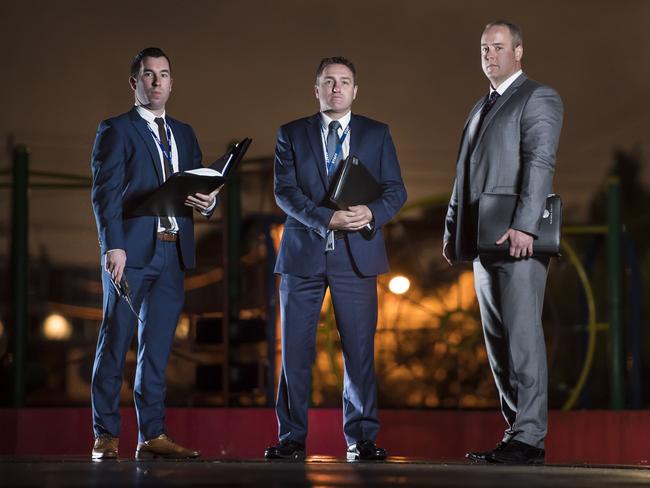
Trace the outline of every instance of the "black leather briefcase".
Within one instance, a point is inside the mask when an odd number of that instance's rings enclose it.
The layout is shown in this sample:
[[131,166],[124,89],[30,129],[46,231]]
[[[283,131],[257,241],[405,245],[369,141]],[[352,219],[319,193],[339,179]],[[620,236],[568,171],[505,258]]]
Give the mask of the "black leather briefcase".
[[[511,227],[519,195],[515,194],[484,193],[480,196],[479,205],[478,232],[478,253],[499,253],[508,252],[509,242],[507,241],[500,245],[495,242]],[[562,204],[559,195],[552,194],[547,197],[540,227],[533,245],[533,255],[538,254],[554,256],[560,256],[560,244],[562,217]]]

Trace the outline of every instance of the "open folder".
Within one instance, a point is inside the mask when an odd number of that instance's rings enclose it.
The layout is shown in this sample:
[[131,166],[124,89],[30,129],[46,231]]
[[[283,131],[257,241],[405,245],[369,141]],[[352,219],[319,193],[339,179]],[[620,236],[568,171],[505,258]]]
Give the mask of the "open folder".
[[339,210],[347,210],[350,206],[367,204],[382,196],[382,187],[362,163],[359,159],[353,156],[348,156],[346,159],[340,162],[337,172],[331,184],[329,199]]
[[228,174],[241,160],[252,142],[251,138],[245,138],[208,167],[195,169],[173,174],[158,189],[147,195],[129,212],[129,216],[163,216],[174,217],[191,215],[192,209],[184,204],[187,196],[197,193],[209,194],[227,181]]

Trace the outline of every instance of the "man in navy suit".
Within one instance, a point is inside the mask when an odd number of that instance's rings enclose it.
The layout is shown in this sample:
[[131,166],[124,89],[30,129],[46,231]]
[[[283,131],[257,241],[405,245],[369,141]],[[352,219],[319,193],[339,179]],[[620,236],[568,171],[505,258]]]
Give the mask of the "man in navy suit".
[[[134,216],[130,213],[141,198],[155,190],[173,173],[201,167],[201,151],[191,126],[166,116],[165,107],[172,90],[170,60],[159,48],[148,48],[138,53],[131,66],[130,84],[135,96],[135,105],[128,113],[100,122],[92,154],[92,202],[98,229],[102,260],[103,318],[100,328],[92,377],[92,409],[95,440],[91,457],[96,460],[117,458],[120,426],[120,394],[125,357],[138,324],[138,349],[134,393],[140,439],[135,454],[137,459],[159,458],[196,458],[199,453],[176,444],[166,435],[164,422],[165,370],[184,299],[184,270],[194,266],[195,256],[192,216],[174,217]],[[215,207],[217,190],[210,194],[189,195],[184,203],[209,217]],[[141,316],[136,318],[127,301],[119,297],[115,285],[127,281],[130,286],[133,307]]]
[[[329,287],[342,346],[345,370],[343,398],[344,429],[348,460],[380,460],[386,458],[386,451],[374,444],[379,428],[374,357],[374,340],[377,318],[377,275],[388,272],[388,262],[381,228],[392,218],[405,202],[406,196],[395,148],[387,125],[352,113],[351,107],[357,93],[356,72],[353,64],[344,57],[322,59],[316,74],[315,94],[320,104],[320,113],[288,123],[279,129],[275,155],[275,195],[277,203],[287,215],[275,270],[281,276],[280,289],[282,345],[282,364],[276,409],[279,426],[279,443],[266,449],[265,458],[304,460],[307,431],[307,412],[311,388],[311,367],[314,359],[317,325],[325,291]],[[338,163],[349,155],[357,156],[384,189],[381,197],[364,205],[353,206],[345,210],[335,210],[328,202],[328,189]]]

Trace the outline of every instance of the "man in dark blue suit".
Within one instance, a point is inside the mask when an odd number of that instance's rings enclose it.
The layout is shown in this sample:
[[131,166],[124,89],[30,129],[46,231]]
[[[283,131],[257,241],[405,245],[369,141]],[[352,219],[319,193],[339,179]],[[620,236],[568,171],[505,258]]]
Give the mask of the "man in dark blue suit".
[[[307,431],[307,412],[311,387],[311,367],[314,359],[317,325],[325,291],[329,287],[342,346],[345,370],[343,398],[344,429],[348,460],[380,460],[386,457],[385,450],[376,446],[375,441],[379,429],[376,384],[374,368],[374,340],[377,318],[377,275],[388,272],[388,262],[381,228],[392,218],[405,202],[406,196],[395,148],[387,125],[352,113],[351,107],[357,93],[356,72],[352,63],[344,57],[323,58],[317,71],[315,93],[320,105],[320,113],[285,124],[278,132],[275,156],[275,195],[277,203],[287,215],[275,270],[281,277],[280,289],[282,348],[282,365],[276,409],[279,426],[279,443],[266,449],[265,458],[304,460]],[[337,164],[349,154],[358,157],[383,187],[383,195],[376,200],[344,210],[336,210],[328,203],[327,194]]]
[[[125,357],[138,324],[138,348],[134,395],[139,431],[139,441],[135,455],[137,459],[198,457],[199,453],[176,444],[166,435],[164,422],[165,370],[184,299],[184,270],[194,266],[195,255],[192,217],[174,217],[134,216],[129,213],[141,198],[155,190],[173,173],[201,167],[201,152],[192,127],[165,115],[165,106],[173,87],[169,59],[159,48],[148,48],[138,53],[132,64],[130,81],[135,97],[135,106],[128,113],[100,122],[92,154],[92,202],[98,229],[102,260],[103,318],[100,328],[92,379],[92,409],[95,440],[92,459],[117,459],[120,425],[120,394]],[[209,217],[215,207],[217,191],[209,194],[189,195],[184,203]],[[115,285],[127,280],[130,287],[134,310],[141,314],[136,318],[127,301],[119,297]]]

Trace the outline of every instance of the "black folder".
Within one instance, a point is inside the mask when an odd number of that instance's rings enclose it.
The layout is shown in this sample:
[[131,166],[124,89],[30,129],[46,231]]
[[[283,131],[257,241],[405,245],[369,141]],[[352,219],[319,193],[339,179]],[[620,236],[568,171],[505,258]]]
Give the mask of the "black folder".
[[184,204],[186,197],[191,194],[200,193],[208,194],[225,183],[230,172],[241,160],[252,142],[251,138],[245,138],[208,167],[215,172],[210,175],[188,172],[176,173],[166,180],[160,187],[137,202],[133,209],[124,213],[130,216],[162,216],[175,217],[188,216],[192,215],[192,209]]
[[347,210],[350,206],[367,204],[382,196],[382,187],[362,163],[359,159],[353,156],[348,156],[345,160],[341,161],[330,187],[329,199],[339,210]]
[[[500,245],[495,244],[497,240],[511,227],[519,196],[515,194],[483,193],[480,197],[479,204],[478,233],[478,253],[507,253],[509,248],[509,242],[507,241]],[[562,204],[559,195],[552,194],[547,197],[540,227],[537,234],[537,238],[533,244],[533,255],[538,254],[554,256],[560,256],[560,245],[562,217]]]

